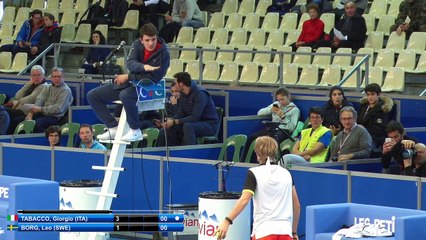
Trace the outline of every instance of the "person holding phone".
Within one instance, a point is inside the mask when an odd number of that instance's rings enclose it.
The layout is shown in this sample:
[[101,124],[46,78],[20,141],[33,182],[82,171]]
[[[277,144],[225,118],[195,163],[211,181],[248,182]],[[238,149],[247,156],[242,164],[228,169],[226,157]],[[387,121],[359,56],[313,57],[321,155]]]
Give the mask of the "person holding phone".
[[[278,89],[275,94],[276,101],[266,107],[259,110],[257,116],[272,116],[272,122],[280,123],[279,127],[284,131],[276,131],[274,136],[273,136],[278,143],[279,144],[290,136],[295,129],[300,116],[300,111],[296,105],[291,101],[290,93],[287,89],[283,87]],[[247,139],[247,140],[242,159],[245,159],[251,144],[255,139],[261,136],[266,136],[270,134],[266,128],[256,132]],[[254,162],[254,159],[251,160]]]
[[339,113],[342,108],[346,106],[353,106],[346,98],[344,94],[344,90],[338,86],[333,86],[329,92],[329,99],[323,108],[323,113],[324,117],[322,125],[331,129],[334,136],[336,136],[343,128],[342,124],[340,121]]

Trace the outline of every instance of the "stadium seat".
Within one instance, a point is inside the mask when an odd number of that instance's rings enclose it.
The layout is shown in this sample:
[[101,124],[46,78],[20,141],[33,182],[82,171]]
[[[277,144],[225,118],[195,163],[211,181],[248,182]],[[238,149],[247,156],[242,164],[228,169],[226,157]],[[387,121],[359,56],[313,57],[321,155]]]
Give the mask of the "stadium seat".
[[59,8],[59,0],[47,0],[47,4],[45,10],[46,11],[58,10]]
[[285,32],[289,32],[295,30],[297,26],[298,16],[298,14],[296,13],[286,13],[283,17],[281,22],[280,29],[284,31]]
[[292,84],[296,84],[299,79],[298,74],[298,66],[294,64],[284,64],[283,69],[283,83],[287,85],[287,84],[292,85]]
[[237,12],[238,6],[238,0],[225,0],[223,4],[221,13],[225,14],[224,15],[228,16],[233,13]]
[[[239,52],[236,52],[234,61],[239,64],[242,65],[248,62],[252,62],[253,53],[251,52],[243,52],[237,51]],[[252,47],[244,45],[240,45],[242,46],[237,46],[239,47],[238,50],[248,51],[252,51],[253,49]]]
[[239,29],[234,29],[230,40],[229,45],[233,46],[246,45],[247,41],[247,32],[246,30],[242,28],[237,28]]
[[14,21],[14,24],[16,24],[16,26],[20,28],[25,20],[28,20],[30,15],[30,8],[24,7],[20,7],[17,12],[16,17]]
[[385,36],[389,36],[390,34],[390,27],[395,23],[395,19],[393,16],[384,15],[380,16],[376,29],[375,31],[379,32],[383,32]]
[[66,9],[68,10],[64,10],[60,23],[61,27],[62,26],[66,24],[73,24],[74,26],[76,19],[76,13],[74,9]]
[[12,73],[13,72],[21,72],[27,65],[28,56],[26,52],[20,52],[15,55],[15,56],[11,66],[10,69],[2,70],[0,70],[0,72]]
[[283,46],[284,40],[284,32],[280,29],[277,29],[270,31],[266,42],[266,46],[268,46],[272,48],[273,49],[277,49]]
[[195,60],[197,56],[197,51],[196,47],[194,43],[188,43],[182,45],[183,50],[181,50],[179,58],[182,62],[187,62],[193,60]]
[[67,10],[74,10],[74,1],[70,1],[62,0],[64,1],[60,1],[59,6],[59,12],[61,12],[61,13]]
[[[311,60],[312,56],[303,54],[304,55],[299,54],[295,54],[293,58],[293,64],[295,64],[299,66],[299,67],[303,67],[305,65],[311,64]],[[301,46],[303,47],[299,47],[296,52],[299,53],[311,53],[312,51],[311,47],[305,46]]]
[[31,8],[31,11],[36,9],[43,10],[45,6],[44,7],[45,3],[45,0],[32,0],[30,10]]
[[387,13],[387,15],[391,16],[395,18],[397,18],[397,17],[399,13],[399,7],[401,3],[404,0],[390,0],[389,3],[389,7]]
[[254,62],[261,66],[263,65],[271,62],[271,52],[271,47],[267,46],[263,46],[261,47],[257,47],[256,51],[266,51],[270,52],[270,53],[264,53],[256,52],[254,55],[253,62]]
[[302,30],[290,30],[286,32],[288,33],[287,34],[286,39],[284,45],[290,46],[291,44],[295,43],[300,35],[301,31]]
[[259,16],[265,16],[267,12],[267,8],[271,5],[272,5],[272,0],[259,0],[256,7],[255,13],[259,14]]
[[3,16],[1,22],[2,25],[6,23],[10,23],[13,24],[15,19],[16,12],[15,7],[8,6],[3,9]]
[[[232,62],[234,59],[234,52],[230,52],[220,51],[217,53],[216,60],[217,61],[222,64],[222,63],[227,62]],[[220,46],[219,49],[226,50],[234,50],[234,47],[229,45],[223,45],[225,46]]]
[[369,68],[368,77],[368,84],[367,84],[366,80],[367,74],[365,74],[363,83],[362,83],[361,87],[366,87],[364,86],[373,83],[377,83],[380,86],[382,86],[383,82],[383,72],[384,72],[382,67],[371,67]]
[[[241,156],[240,155],[244,147],[247,140],[247,136],[242,134],[237,134],[239,135],[234,135],[227,138],[224,141],[220,152],[218,158],[219,162],[221,160],[236,162],[240,162],[241,160],[240,161]],[[232,160],[227,158],[228,148],[232,146],[234,148]]]
[[74,40],[76,32],[75,31],[75,25],[73,24],[64,24],[66,25],[62,26],[61,37],[61,42],[72,42]]
[[3,23],[1,26],[1,33],[0,38],[2,39],[8,37],[13,37],[14,31],[14,27],[12,22],[7,22],[9,23]]
[[116,60],[116,64],[119,66],[122,73],[128,73],[126,65],[126,62],[124,57],[118,57]]
[[[351,57],[350,55],[344,56],[339,56],[337,55],[333,57],[332,65],[336,65],[341,67],[342,68],[346,68],[346,67],[351,65]],[[352,53],[352,49],[350,48],[338,48],[336,52],[338,54],[350,54]]]
[[239,7],[238,12],[239,13],[244,16],[245,16],[250,13],[254,13],[255,7],[255,0],[242,0]]
[[238,64],[234,62],[227,62],[223,64],[223,66],[220,77],[219,77],[218,81],[229,82],[233,82],[238,80],[239,71],[238,70]]
[[[284,64],[289,63],[291,63],[292,59],[292,55],[290,53],[292,52],[292,48],[289,46],[282,46],[277,49],[277,52],[286,52],[283,55],[283,62]],[[280,55],[279,53],[275,53],[273,64],[274,63],[280,64]]]
[[35,125],[35,121],[33,120],[25,120],[21,122],[16,126],[16,127],[14,131],[14,135],[21,134],[23,131],[25,134],[29,134],[33,133],[33,132]]
[[72,42],[77,43],[89,43],[89,40],[91,36],[91,25],[89,24],[80,24],[80,25],[77,30],[75,37]]
[[396,62],[395,67],[402,68],[406,71],[409,72],[414,70],[415,69],[416,59],[416,52],[413,50],[408,49],[401,51],[398,56],[398,58]]
[[75,5],[74,9],[77,13],[84,12],[88,9],[89,5],[89,0],[77,0],[75,4]]
[[13,37],[9,36],[7,37],[2,37],[1,40],[0,46],[8,44],[13,44],[14,42],[14,41]]
[[0,55],[0,71],[7,70],[9,70],[11,68],[12,62],[12,53],[10,52],[1,52]]
[[243,64],[241,74],[239,81],[241,83],[255,83],[258,81],[259,75],[259,68],[258,64],[252,62],[248,62]]
[[376,17],[376,18],[380,18],[381,16],[386,15],[387,11],[387,9],[388,5],[387,0],[374,0],[371,5],[368,14],[369,14]]
[[224,14],[220,12],[217,12],[212,14],[210,20],[208,24],[208,28],[212,30],[213,30],[225,27],[224,26],[225,18]]
[[169,68],[167,69],[166,76],[164,76],[168,79],[173,79],[173,75],[184,70],[184,66],[182,61],[178,59],[171,59],[170,62]]
[[316,86],[318,83],[318,66],[309,64],[310,65],[304,65],[302,69],[302,71],[299,78],[298,85],[303,85]]
[[417,73],[426,73],[426,51],[424,51],[420,56],[419,60],[417,61],[417,65],[414,71],[412,71],[410,72]]
[[385,92],[389,92],[393,91],[402,92],[404,91],[405,81],[405,73],[404,69],[400,68],[389,68],[387,72],[384,82],[382,86],[382,91]]
[[219,47],[223,45],[227,45],[228,43],[228,37],[229,33],[227,29],[221,28],[214,30],[213,36],[211,40],[211,44],[216,45],[214,46]]
[[319,84],[321,86],[334,86],[338,84],[340,82],[341,78],[341,67],[339,66],[334,65],[330,65],[326,67],[325,67],[322,75],[321,80]]
[[424,51],[426,50],[426,33],[424,32],[413,32],[410,36],[409,40],[407,44],[406,49],[412,50],[420,54]]
[[214,61],[206,61],[205,64],[203,71],[203,81],[217,81],[220,75],[220,66],[218,62]]
[[394,67],[395,61],[395,51],[392,49],[383,49],[379,51],[377,56],[375,62],[374,66],[382,67],[386,72],[388,68]]
[[[319,47],[316,51],[317,54],[315,54],[313,59],[312,64],[317,66],[320,68],[325,68],[325,67],[330,65],[331,59],[331,54],[330,56],[331,50],[331,48],[329,47]],[[328,54],[326,55],[318,55],[318,53],[324,54]]]
[[[357,86],[357,81],[358,75],[357,71],[356,71],[352,73],[352,74],[342,85],[343,88],[356,88]],[[353,68],[352,66],[349,66],[345,68],[345,71],[343,77],[344,78],[349,75]],[[361,76],[360,85],[361,86],[363,78],[362,77],[362,71],[360,72]]]
[[279,68],[278,64],[272,63],[267,63],[263,65],[260,75],[258,83],[270,84],[274,84],[278,81],[279,75]]
[[79,123],[66,123],[61,126],[61,135],[64,136],[68,136],[67,141],[67,147],[74,147],[74,139],[77,134],[78,137],[80,125]]
[[[208,61],[214,61],[216,58],[217,51],[202,51],[203,58],[203,62]],[[207,44],[202,47],[204,49],[215,49],[217,48],[213,45],[211,44]],[[197,57],[200,58],[200,57],[201,56]]]
[[[364,56],[356,56],[354,61],[353,66],[354,66],[360,62],[365,56],[365,55],[369,55],[370,56],[368,60],[369,67],[373,66],[374,60],[374,50],[371,48],[360,48],[357,53],[357,54],[361,54]],[[365,67],[365,61],[361,66],[361,67],[364,71]]]
[[227,31],[233,31],[235,29],[241,28],[242,24],[242,15],[239,13],[231,13],[228,18],[225,25],[225,28],[229,30]]
[[191,60],[186,63],[185,72],[188,72],[191,76],[193,80],[198,80],[200,77],[200,64],[198,60]]
[[375,53],[376,52],[377,52],[383,48],[384,37],[384,33],[382,32],[371,32],[368,36],[365,45],[366,48],[373,48]]
[[265,32],[269,32],[273,30],[278,29],[279,25],[279,20],[280,18],[279,13],[275,12],[269,12],[271,13],[267,13],[264,19],[261,27]]
[[108,25],[106,24],[98,24],[95,29],[95,30],[99,31],[104,35],[105,39],[108,39]]
[[193,31],[194,31],[192,27],[182,27],[179,32],[177,37],[175,43],[180,45],[190,43],[194,42],[193,41]]
[[243,28],[249,32],[259,28],[260,17],[259,14],[255,13],[251,13],[246,16],[243,24]]
[[256,29],[252,30],[249,38],[248,41],[247,45],[252,47],[255,48],[260,46],[264,46],[265,44],[265,31],[262,29]]
[[324,32],[328,34],[335,25],[335,14],[333,13],[323,13],[320,18],[324,23]]
[[375,20],[376,22],[375,16],[374,16],[370,14],[363,14],[362,17],[364,18],[366,25],[367,31],[367,35],[371,34],[370,33],[375,31],[376,25]]
[[137,10],[128,10],[124,19],[124,21],[122,25],[120,26],[113,26],[109,28],[122,30],[124,29],[137,30],[139,29],[139,11]]
[[386,49],[392,49],[397,53],[404,49],[405,49],[405,45],[406,33],[404,32],[401,33],[401,35],[397,35],[395,31],[391,33],[389,37],[386,45]]
[[198,29],[197,30],[194,39],[193,38],[193,43],[198,47],[204,46],[205,44],[209,44],[211,39],[211,32],[210,28],[206,27],[202,27]]
[[302,30],[303,24],[305,21],[310,19],[309,15],[306,11],[305,14],[304,12],[300,18],[297,29]]

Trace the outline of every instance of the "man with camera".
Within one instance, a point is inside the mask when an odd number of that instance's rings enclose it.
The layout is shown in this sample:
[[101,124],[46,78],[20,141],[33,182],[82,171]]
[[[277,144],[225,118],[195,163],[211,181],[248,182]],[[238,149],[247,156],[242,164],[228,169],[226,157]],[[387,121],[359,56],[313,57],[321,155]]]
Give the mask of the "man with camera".
[[401,169],[403,169],[403,162],[402,151],[405,149],[409,149],[413,148],[416,143],[418,142],[417,139],[410,137],[405,135],[405,131],[403,125],[396,121],[390,121],[386,127],[387,138],[386,138],[382,148],[382,156],[381,160],[383,167],[383,173],[389,173],[396,172],[391,170],[390,166],[393,159],[400,167],[396,170],[397,174],[401,174]]
[[405,175],[409,176],[426,177],[426,169],[425,165],[426,161],[426,146],[422,143],[418,143],[413,147],[415,148],[408,149],[404,149],[401,154],[402,154],[404,167],[404,171]]

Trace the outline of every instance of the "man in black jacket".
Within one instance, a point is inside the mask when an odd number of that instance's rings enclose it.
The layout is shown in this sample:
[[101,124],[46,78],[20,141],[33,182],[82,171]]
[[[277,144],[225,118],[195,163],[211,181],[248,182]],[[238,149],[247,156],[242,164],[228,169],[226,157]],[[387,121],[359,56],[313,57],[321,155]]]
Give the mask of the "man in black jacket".
[[[414,148],[416,150],[412,150],[410,151],[414,154],[411,156],[406,156],[408,157],[404,159],[404,171],[405,175],[412,176],[422,177],[426,177],[426,165],[425,167],[426,159],[426,146],[421,143],[417,143]],[[410,155],[412,154],[407,154]]]
[[[412,148],[419,141],[416,139],[405,135],[405,131],[403,125],[396,121],[391,121],[387,124],[386,129],[387,137],[383,145],[382,150],[382,156],[381,160],[383,167],[383,173],[395,173],[400,174],[403,167],[403,163],[402,150]],[[398,165],[397,170],[393,171],[389,168],[393,159]]]

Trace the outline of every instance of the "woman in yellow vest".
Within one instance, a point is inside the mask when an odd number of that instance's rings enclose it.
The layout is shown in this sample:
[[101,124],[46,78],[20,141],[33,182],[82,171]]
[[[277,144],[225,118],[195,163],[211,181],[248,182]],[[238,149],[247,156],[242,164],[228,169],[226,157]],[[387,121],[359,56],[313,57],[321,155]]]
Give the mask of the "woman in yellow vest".
[[286,154],[282,159],[283,164],[296,164],[319,163],[324,162],[327,156],[328,148],[332,138],[332,134],[330,129],[326,127],[322,126],[323,118],[322,109],[318,107],[314,107],[310,109],[309,117],[312,128],[303,129],[301,135],[301,140],[296,142],[292,150],[292,154]]

